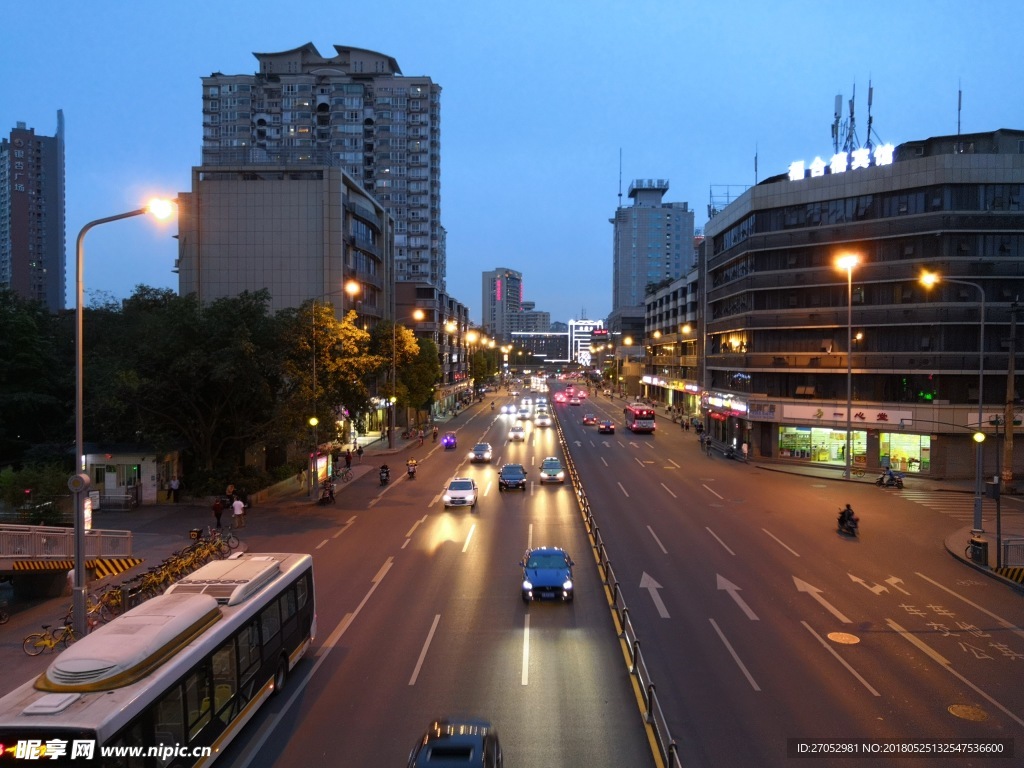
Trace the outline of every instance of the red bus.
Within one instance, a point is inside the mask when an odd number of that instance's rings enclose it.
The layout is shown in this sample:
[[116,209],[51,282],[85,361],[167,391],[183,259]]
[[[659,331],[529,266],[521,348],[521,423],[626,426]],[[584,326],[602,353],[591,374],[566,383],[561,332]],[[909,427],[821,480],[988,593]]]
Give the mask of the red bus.
[[636,433],[653,433],[655,430],[655,412],[653,408],[639,403],[636,403],[625,406],[624,410],[624,415],[626,428]]

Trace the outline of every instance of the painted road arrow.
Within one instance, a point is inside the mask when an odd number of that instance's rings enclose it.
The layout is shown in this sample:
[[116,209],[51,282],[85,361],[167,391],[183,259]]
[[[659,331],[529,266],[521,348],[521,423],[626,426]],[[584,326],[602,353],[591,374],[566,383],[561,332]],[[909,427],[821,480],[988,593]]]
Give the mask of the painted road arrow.
[[740,588],[719,574],[716,573],[717,589],[727,591],[737,604],[750,620],[755,621],[759,620],[759,618],[738,594]]
[[841,612],[825,600],[821,595],[822,590],[812,585],[793,576],[794,583],[798,591],[807,593],[843,623],[853,623],[847,618]]
[[884,586],[877,584],[873,586],[869,586],[865,580],[848,572],[848,575],[852,581],[859,584],[875,594],[879,595],[883,592],[888,592],[888,588]]
[[666,607],[657,590],[662,589],[662,586],[645,572],[643,572],[639,588],[648,590],[655,607],[662,618],[670,618],[669,614]]

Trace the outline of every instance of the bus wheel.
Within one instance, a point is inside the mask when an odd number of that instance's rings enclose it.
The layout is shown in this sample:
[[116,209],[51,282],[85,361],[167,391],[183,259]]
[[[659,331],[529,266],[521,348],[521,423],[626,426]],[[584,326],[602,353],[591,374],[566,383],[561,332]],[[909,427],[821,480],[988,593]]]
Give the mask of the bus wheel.
[[287,660],[282,657],[280,660],[274,675],[274,695],[279,694],[284,688],[287,680],[288,672]]

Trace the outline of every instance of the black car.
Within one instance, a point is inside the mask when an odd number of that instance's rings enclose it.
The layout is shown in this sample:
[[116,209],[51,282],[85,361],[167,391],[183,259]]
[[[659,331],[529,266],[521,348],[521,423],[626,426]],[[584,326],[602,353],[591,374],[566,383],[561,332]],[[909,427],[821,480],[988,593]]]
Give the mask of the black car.
[[453,766],[471,766],[477,768],[503,768],[503,759],[497,732],[488,721],[473,719],[461,719],[457,720],[439,719],[430,725],[410,754],[407,768],[449,768]]
[[526,471],[522,464],[504,464],[499,471],[498,485],[499,491],[519,489],[526,491],[527,488]]

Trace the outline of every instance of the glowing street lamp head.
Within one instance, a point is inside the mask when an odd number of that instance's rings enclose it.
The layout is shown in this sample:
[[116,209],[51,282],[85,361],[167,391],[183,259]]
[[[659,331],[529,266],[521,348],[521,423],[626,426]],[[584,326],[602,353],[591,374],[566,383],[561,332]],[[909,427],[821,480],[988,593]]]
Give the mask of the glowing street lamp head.
[[418,322],[422,321],[426,316],[425,312],[421,309],[416,309],[412,314],[413,319]]
[[633,342],[633,341],[632,337],[628,336],[623,339],[623,344],[627,346],[632,346]]
[[177,200],[170,200],[163,198],[153,198],[147,205],[148,212],[158,219],[163,220],[169,218],[174,212],[174,207]]
[[354,298],[354,297],[362,291],[360,284],[354,280],[350,280],[345,283],[344,288],[345,293]]
[[838,269],[844,270],[848,272],[859,265],[861,260],[859,255],[850,253],[852,254],[841,254],[836,258],[835,265]]
[[929,272],[922,272],[919,278],[919,282],[926,287],[930,288],[940,282],[941,278],[940,274]]

